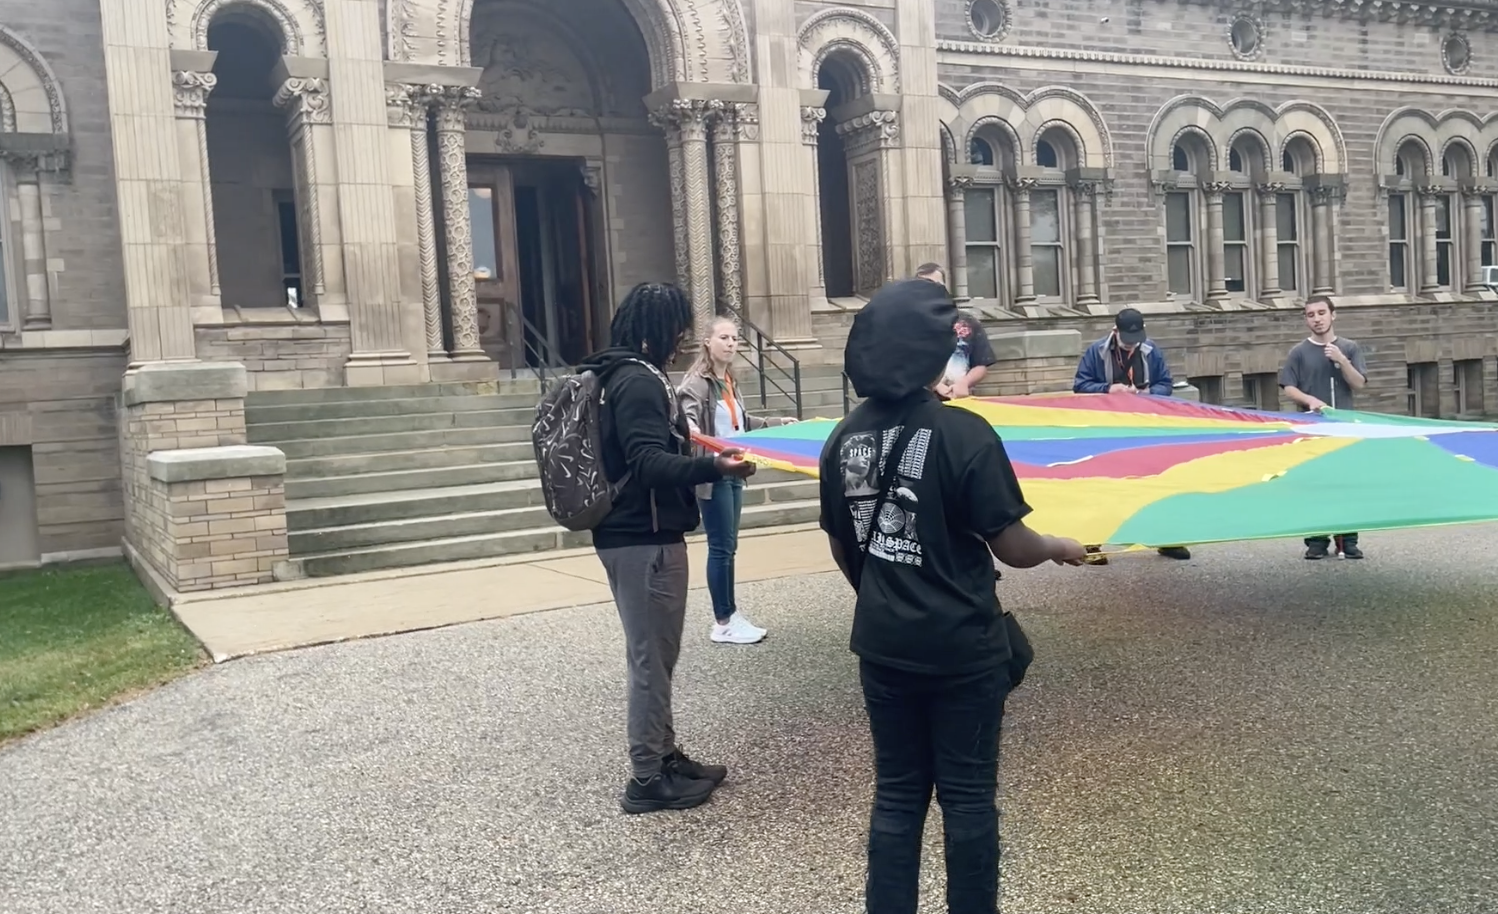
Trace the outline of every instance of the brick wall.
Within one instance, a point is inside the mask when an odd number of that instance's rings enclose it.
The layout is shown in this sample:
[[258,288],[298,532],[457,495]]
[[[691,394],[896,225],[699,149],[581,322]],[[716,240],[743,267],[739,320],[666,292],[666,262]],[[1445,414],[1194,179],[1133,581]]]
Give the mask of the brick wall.
[[36,489],[40,549],[43,554],[117,547],[120,541],[124,511],[120,483],[119,455],[115,434],[114,398],[126,362],[121,354],[0,352],[0,412],[24,411],[29,417]]
[[299,323],[295,324],[251,324],[195,328],[197,356],[206,361],[240,362],[249,374],[250,390],[271,390],[337,387],[343,384],[343,367],[351,351],[350,327],[346,324]]
[[[1227,61],[1236,60],[1228,41],[1229,24],[1240,9],[1251,9],[1259,4],[1188,3],[1177,0],[1008,0],[1009,22],[1005,43]],[[1426,26],[1325,16],[1318,12],[1295,14],[1279,11],[1260,14],[1263,31],[1262,62],[1281,65],[1383,70],[1392,67],[1415,73],[1444,74],[1440,41],[1449,31]],[[977,41],[966,22],[967,0],[936,0],[938,39]],[[1474,53],[1469,75],[1483,77],[1498,77],[1498,58]],[[1486,34],[1475,31],[1469,36],[1475,46],[1483,43]]]
[[[106,94],[99,5],[91,0],[49,0],[45,3],[0,0],[0,23],[29,42],[45,60],[58,78],[70,121],[72,162],[70,173],[59,180],[51,177],[43,183],[43,217],[51,279],[51,312],[53,329],[94,330],[116,329],[125,326],[122,259],[118,229],[112,151]],[[24,281],[11,284],[16,296],[11,303],[12,313],[24,306]],[[20,226],[12,223],[9,238],[20,240]],[[11,272],[19,269],[19,261],[7,259],[7,266],[16,265]]]

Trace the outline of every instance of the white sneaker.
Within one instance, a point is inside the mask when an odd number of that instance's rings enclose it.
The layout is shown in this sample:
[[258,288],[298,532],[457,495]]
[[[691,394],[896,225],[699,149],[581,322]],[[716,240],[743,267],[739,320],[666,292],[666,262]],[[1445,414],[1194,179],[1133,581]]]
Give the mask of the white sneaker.
[[737,644],[754,644],[763,640],[768,633],[749,624],[741,615],[736,613],[726,624],[715,623],[712,627],[710,638],[714,643]]
[[757,633],[762,637],[767,634],[767,630],[753,624],[743,613],[736,611],[730,619],[730,624],[741,626],[744,630]]

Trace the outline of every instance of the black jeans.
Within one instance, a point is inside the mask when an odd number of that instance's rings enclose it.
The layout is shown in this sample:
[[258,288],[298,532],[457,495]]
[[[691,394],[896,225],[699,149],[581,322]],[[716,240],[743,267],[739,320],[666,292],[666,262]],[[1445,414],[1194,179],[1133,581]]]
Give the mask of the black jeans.
[[869,914],[916,914],[923,830],[934,786],[943,813],[947,875],[947,899],[949,914],[996,914],[998,909],[999,841],[996,796],[1000,726],[1010,683],[1004,668],[956,677],[936,677],[908,673],[864,661],[859,667],[875,750],[876,789],[869,834],[866,910]]

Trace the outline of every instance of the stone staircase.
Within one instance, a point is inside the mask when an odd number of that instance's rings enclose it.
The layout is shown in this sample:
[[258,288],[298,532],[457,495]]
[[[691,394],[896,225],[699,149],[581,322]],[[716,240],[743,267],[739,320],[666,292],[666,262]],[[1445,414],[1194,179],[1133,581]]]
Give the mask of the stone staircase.
[[[246,416],[250,443],[279,447],[287,456],[286,493],[292,576],[324,576],[586,546],[590,536],[554,526],[543,505],[529,430],[540,388],[534,380],[393,387],[256,392],[247,397]],[[816,521],[817,484],[807,477],[762,470],[745,492],[743,527],[756,528]],[[805,417],[837,418],[843,413],[840,368],[830,366],[803,369],[803,408]],[[767,415],[793,414],[793,399],[771,387]],[[741,370],[741,385],[752,409],[758,407],[758,378]]]

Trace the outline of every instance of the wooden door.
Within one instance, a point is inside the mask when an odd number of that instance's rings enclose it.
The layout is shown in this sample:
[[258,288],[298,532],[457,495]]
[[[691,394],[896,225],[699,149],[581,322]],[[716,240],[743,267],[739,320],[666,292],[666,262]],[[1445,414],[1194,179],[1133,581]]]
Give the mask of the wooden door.
[[504,368],[516,368],[525,366],[524,336],[521,330],[521,290],[517,248],[513,177],[509,167],[502,164],[470,163],[469,175],[475,285],[479,318],[481,347]]

